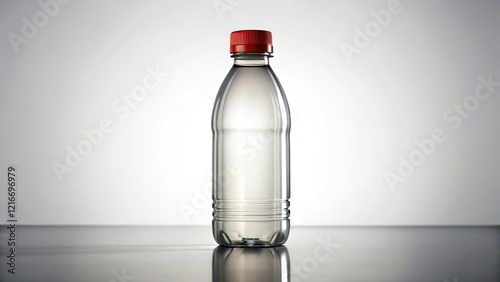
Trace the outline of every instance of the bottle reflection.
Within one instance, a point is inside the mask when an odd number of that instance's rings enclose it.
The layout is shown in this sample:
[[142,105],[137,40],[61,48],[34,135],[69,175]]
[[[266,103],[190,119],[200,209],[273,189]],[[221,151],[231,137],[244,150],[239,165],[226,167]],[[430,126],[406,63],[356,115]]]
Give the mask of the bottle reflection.
[[213,250],[212,267],[212,272],[213,282],[222,282],[257,281],[262,282],[267,281],[272,282],[283,281],[290,282],[290,262],[288,251],[286,247],[282,246],[267,248],[234,248],[218,246]]

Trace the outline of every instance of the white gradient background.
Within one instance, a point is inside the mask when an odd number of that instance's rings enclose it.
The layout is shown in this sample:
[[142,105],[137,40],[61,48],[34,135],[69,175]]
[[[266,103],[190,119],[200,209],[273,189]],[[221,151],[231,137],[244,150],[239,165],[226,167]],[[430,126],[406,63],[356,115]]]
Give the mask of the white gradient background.
[[[0,152],[1,172],[0,219],[6,222],[6,167],[14,163],[18,169],[18,218],[20,224],[188,224],[207,225],[211,223],[211,203],[202,192],[211,182],[211,111],[217,90],[232,63],[228,53],[229,33],[234,30],[251,28],[271,30],[274,36],[275,54],[271,64],[285,89],[292,112],[292,176],[291,221],[295,225],[417,225],[500,224],[500,87],[455,131],[441,117],[446,110],[474,93],[478,76],[492,74],[495,81],[500,81],[500,1],[401,1],[402,10],[349,64],[339,48],[342,41],[353,45],[354,29],[374,20],[369,11],[386,9],[388,1],[229,1],[235,5],[220,18],[211,0],[190,1],[73,1],[61,6],[59,12],[26,44],[21,44],[16,55],[7,37],[10,31],[21,35],[22,17],[30,18],[41,9],[36,1],[0,1]],[[383,177],[387,170],[397,170],[399,154],[406,157],[415,149],[414,139],[428,138],[435,127],[443,128],[449,138],[393,192]],[[73,147],[84,138],[81,131],[97,128],[102,118],[111,118],[116,128],[60,183],[51,167],[53,161],[64,163],[67,145]],[[147,68],[157,66],[170,75],[122,121],[110,108],[112,102],[141,84]],[[193,207],[194,214],[183,216],[182,208]]]

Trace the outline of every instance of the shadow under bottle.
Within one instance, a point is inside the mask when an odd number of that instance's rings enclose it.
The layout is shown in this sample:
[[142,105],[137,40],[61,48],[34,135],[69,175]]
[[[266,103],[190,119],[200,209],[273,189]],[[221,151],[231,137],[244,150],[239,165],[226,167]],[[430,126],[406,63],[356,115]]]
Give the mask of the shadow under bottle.
[[281,246],[270,248],[237,248],[218,246],[213,250],[212,265],[212,282],[249,282],[253,281],[264,282],[290,282],[290,260],[287,248],[285,246]]

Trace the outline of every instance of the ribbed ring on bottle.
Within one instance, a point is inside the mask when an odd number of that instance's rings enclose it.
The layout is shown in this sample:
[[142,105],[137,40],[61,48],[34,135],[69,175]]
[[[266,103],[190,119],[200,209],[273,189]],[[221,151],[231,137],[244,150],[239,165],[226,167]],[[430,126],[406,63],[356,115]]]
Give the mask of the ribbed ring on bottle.
[[273,200],[269,201],[261,200],[216,200],[213,204],[213,216],[214,220],[241,221],[266,221],[285,220],[289,218],[290,211],[289,210],[289,200]]

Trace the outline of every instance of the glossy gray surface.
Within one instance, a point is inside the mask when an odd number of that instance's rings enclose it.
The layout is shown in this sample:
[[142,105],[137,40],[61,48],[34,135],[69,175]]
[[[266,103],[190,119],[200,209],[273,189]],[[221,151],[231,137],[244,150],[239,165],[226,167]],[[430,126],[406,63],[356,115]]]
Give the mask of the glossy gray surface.
[[291,235],[285,247],[256,249],[234,249],[217,247],[212,238],[210,227],[104,227],[86,226],[80,227],[56,226],[50,227],[20,226],[16,227],[16,274],[8,274],[8,246],[9,230],[3,225],[1,231],[0,281],[101,281],[105,282],[142,281],[437,281],[500,281],[500,227],[292,227]]

